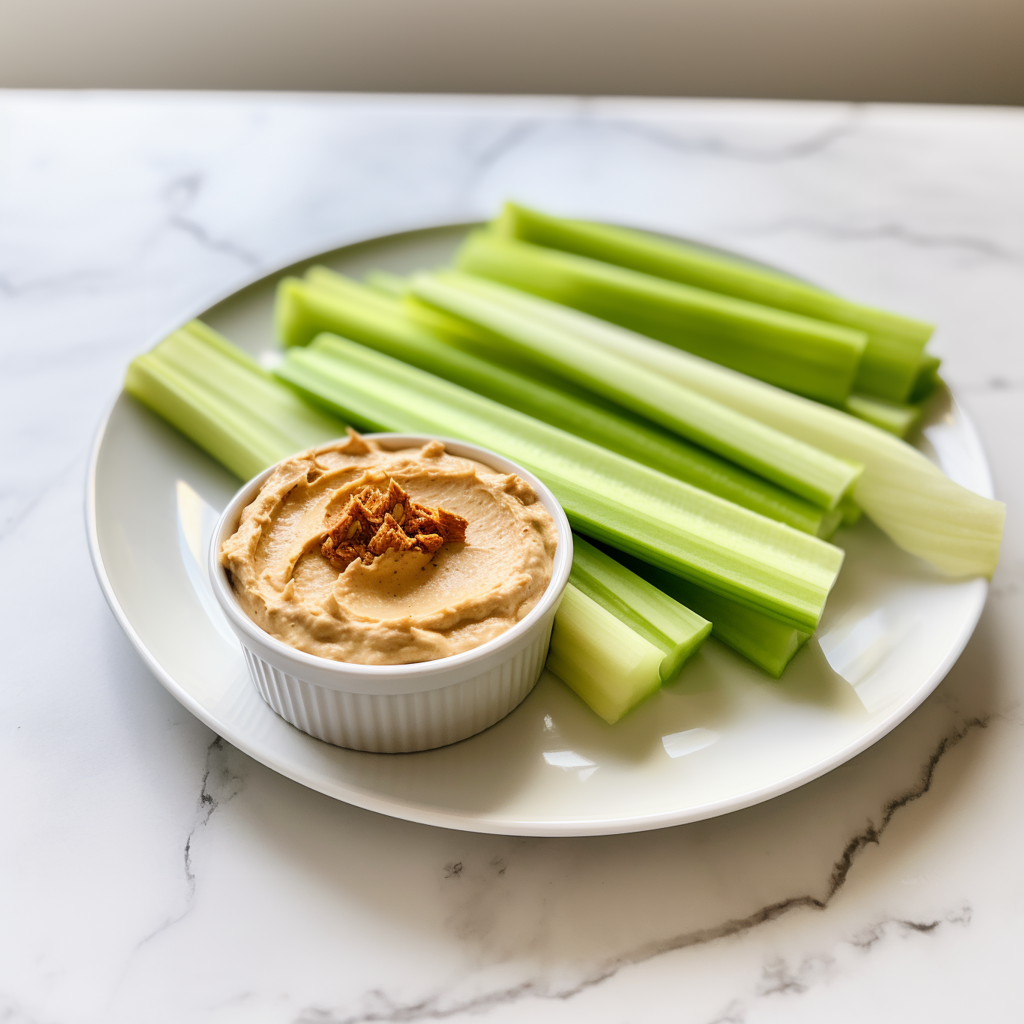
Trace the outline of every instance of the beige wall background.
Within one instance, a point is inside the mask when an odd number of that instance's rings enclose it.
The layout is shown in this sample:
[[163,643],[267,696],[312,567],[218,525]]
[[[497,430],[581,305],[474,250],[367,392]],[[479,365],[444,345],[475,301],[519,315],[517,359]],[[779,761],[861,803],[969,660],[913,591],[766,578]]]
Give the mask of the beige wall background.
[[0,0],[0,87],[232,89],[671,95],[1024,104],[1024,0],[508,0],[173,0]]

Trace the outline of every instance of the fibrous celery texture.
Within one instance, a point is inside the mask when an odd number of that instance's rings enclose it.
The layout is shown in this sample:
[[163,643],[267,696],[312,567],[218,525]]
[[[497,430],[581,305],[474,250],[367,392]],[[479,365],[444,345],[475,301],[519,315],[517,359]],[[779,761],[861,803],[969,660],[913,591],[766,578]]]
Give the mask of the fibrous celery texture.
[[574,554],[570,580],[573,585],[663,652],[664,656],[658,669],[662,682],[670,682],[676,677],[685,661],[698,649],[712,629],[710,622],[577,535],[574,539]]
[[862,331],[867,335],[867,342],[853,385],[861,391],[896,402],[909,402],[922,361],[923,349],[933,331],[932,325],[849,301],[787,275],[701,247],[643,232],[599,223],[556,218],[508,202],[494,226],[498,234],[624,267],[640,272]]
[[565,589],[552,631],[547,667],[567,684],[606,722],[613,725],[628,711],[657,690],[661,684],[659,668],[664,656],[661,650],[569,582]]
[[126,374],[125,390],[180,430],[226,468],[244,480],[297,451],[312,447],[344,434],[345,427],[335,417],[308,404],[239,349],[201,321],[193,321],[132,362]]
[[457,268],[587,312],[814,399],[841,404],[851,391],[868,337],[862,332],[671,281],[599,261],[498,236],[488,232],[475,232],[465,241],[457,256]]
[[804,631],[814,630],[842,560],[842,552],[833,546],[692,487],[415,368],[350,341],[324,335],[306,349],[291,349],[276,373],[307,395],[346,417],[380,429],[415,430],[464,439],[498,451],[536,473],[551,488],[576,528]]
[[864,394],[854,393],[849,396],[842,410],[900,438],[905,438],[919,425],[924,413],[923,403],[896,403]]
[[286,346],[305,345],[319,332],[333,332],[419,367],[519,411],[749,509],[813,535],[829,537],[841,518],[774,484],[592,394],[529,367],[514,366],[502,361],[479,332],[467,332],[464,326],[415,302],[405,302],[368,288],[321,266],[309,269],[305,280],[286,278],[279,285],[276,313],[281,339]]
[[597,344],[631,358],[657,372],[780,431],[802,439],[831,454],[860,463],[865,467],[854,488],[853,500],[901,548],[924,559],[951,576],[991,575],[998,563],[1006,506],[955,483],[916,449],[900,439],[864,421],[609,324],[565,308],[555,308],[551,315],[560,323],[570,323]]
[[492,282],[451,272],[415,277],[411,291],[418,298],[489,333],[500,344],[545,368],[628,408],[826,509],[834,509],[860,475],[861,467],[832,456],[705,397],[621,355],[603,349],[549,318],[553,303]]
[[682,578],[619,551],[606,549],[619,562],[675,600],[712,622],[712,636],[729,646],[773,677],[778,678],[797,652],[809,638],[810,634],[791,628],[737,603],[697,587]]
[[583,539],[575,535],[572,572],[554,625],[547,667],[571,687],[592,709],[611,724],[677,675],[685,661],[698,649],[711,630],[711,624]]

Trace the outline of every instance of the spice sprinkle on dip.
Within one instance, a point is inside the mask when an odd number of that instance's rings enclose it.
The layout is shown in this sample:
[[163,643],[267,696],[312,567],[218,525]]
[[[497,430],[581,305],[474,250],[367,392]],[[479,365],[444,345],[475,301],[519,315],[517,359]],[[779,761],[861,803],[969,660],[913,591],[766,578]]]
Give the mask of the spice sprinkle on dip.
[[502,474],[476,461],[449,455],[441,442],[433,441],[423,447],[389,450],[350,431],[349,438],[295,456],[277,465],[253,501],[242,511],[237,529],[224,543],[219,554],[241,607],[259,627],[293,648],[336,661],[364,664],[405,664],[434,660],[473,649],[508,630],[534,607],[550,583],[557,540],[556,524],[528,483],[517,476]]

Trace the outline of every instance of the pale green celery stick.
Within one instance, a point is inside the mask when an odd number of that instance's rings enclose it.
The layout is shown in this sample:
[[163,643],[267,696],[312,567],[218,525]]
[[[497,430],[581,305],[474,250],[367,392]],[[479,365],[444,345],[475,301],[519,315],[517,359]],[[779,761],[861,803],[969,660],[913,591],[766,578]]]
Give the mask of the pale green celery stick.
[[905,438],[919,423],[923,415],[923,405],[896,403],[864,394],[853,393],[848,398],[843,408],[849,414],[872,424],[901,438]]
[[693,612],[580,537],[576,535],[570,583],[663,652],[664,656],[659,669],[661,680],[667,683],[675,678],[684,663],[701,645],[711,630],[711,623]]
[[524,241],[588,257],[649,274],[865,332],[868,340],[853,387],[899,403],[909,399],[922,349],[934,330],[932,325],[846,300],[781,273],[700,247],[638,231],[604,224],[560,219],[508,203],[494,226],[498,233]]
[[[365,276],[364,283],[373,290],[390,297],[401,298],[408,289],[408,279],[404,277],[384,271],[375,270],[370,272]],[[314,283],[319,283],[315,277],[307,273],[307,279]]]
[[192,441],[241,479],[248,479],[278,459],[279,447],[247,432],[245,424],[230,416],[190,381],[162,363],[157,355],[145,354],[131,362],[126,375],[125,388],[129,393],[187,436]]
[[612,556],[626,567],[671,597],[712,621],[712,635],[738,652],[775,678],[779,678],[790,661],[811,634],[791,628],[748,608],[698,587],[681,578],[623,552],[609,549]]
[[418,303],[401,303],[324,268],[312,268],[305,282],[292,279],[279,289],[279,321],[288,324],[294,338],[307,338],[320,331],[331,331],[419,367],[533,417],[804,532],[826,538],[833,533],[840,519],[799,497],[614,406],[562,382],[555,384],[511,367],[498,364],[481,351],[470,352],[454,342],[474,344],[454,320]]
[[273,380],[272,374],[261,366],[257,360],[204,322],[197,319],[191,321],[182,327],[176,334],[183,332],[191,335],[221,355],[251,371],[255,375],[267,380]]
[[471,234],[458,252],[457,268],[587,312],[810,397],[834,403],[842,402],[851,390],[867,340],[863,333],[581,257],[480,232]]
[[307,346],[322,328],[318,327],[318,317],[310,315],[308,305],[304,300],[304,292],[308,289],[302,279],[291,276],[280,278],[277,285],[274,306],[275,334],[284,347]]
[[[242,479],[247,479],[296,451],[296,445],[259,418],[247,415],[223,400],[222,396],[184,375],[158,353],[149,353],[134,360],[126,375],[126,390],[181,431],[213,457]],[[308,437],[299,449],[328,440],[340,433],[340,425],[332,428],[320,437]]]
[[182,432],[237,476],[247,479],[298,450],[322,443],[344,433],[344,426],[332,416],[303,402],[292,390],[282,385],[247,356],[205,325],[193,322],[130,363],[126,377],[126,390]]
[[852,496],[865,513],[901,548],[930,562],[943,573],[953,576],[991,575],[997,565],[1005,516],[1005,506],[954,483],[920,452],[892,434],[838,410],[795,395],[591,317],[563,309],[559,322],[572,321],[576,329],[610,351],[624,354],[664,376],[839,457],[859,462],[865,467]]
[[471,441],[506,455],[537,474],[552,490],[579,529],[800,629],[814,629],[844,556],[838,548],[699,490],[401,362],[344,339],[324,335],[308,349],[292,349],[275,372],[306,395],[333,410],[401,430],[419,430]]
[[662,651],[570,583],[565,588],[552,631],[547,668],[573,689],[587,705],[609,724],[614,724],[626,713],[660,688],[659,666],[663,659]]
[[941,382],[938,372],[941,365],[941,359],[926,352],[921,357],[910,398],[910,402],[921,402],[930,396]]
[[833,457],[781,432],[765,429],[764,425],[659,375],[625,357],[609,352],[545,318],[546,307],[562,311],[557,305],[492,282],[452,272],[414,277],[411,291],[417,298],[492,334],[499,344],[510,346],[539,365],[628,408],[824,508],[833,509],[854,484],[861,468]]
[[176,369],[248,420],[254,429],[260,428],[271,432],[289,446],[288,455],[341,435],[345,429],[337,420],[303,401],[239,349],[204,325],[204,333],[200,334],[191,326],[165,338],[154,351]]

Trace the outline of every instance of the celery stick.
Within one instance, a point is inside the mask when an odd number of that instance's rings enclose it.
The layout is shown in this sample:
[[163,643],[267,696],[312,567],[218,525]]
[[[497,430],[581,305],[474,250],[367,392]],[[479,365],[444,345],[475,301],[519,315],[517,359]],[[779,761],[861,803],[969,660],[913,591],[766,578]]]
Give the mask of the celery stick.
[[786,666],[811,634],[793,629],[728,599],[697,587],[683,579],[620,551],[608,549],[613,558],[672,598],[713,621],[711,634],[775,678],[779,678]]
[[614,724],[627,712],[660,687],[659,667],[664,657],[662,651],[570,583],[565,588],[552,632],[547,668],[565,682],[607,723]]
[[456,273],[415,276],[411,290],[417,298],[483,329],[538,364],[647,417],[755,473],[829,510],[835,507],[860,475],[859,466],[837,459],[780,432],[765,429],[764,425],[644,368],[629,359],[607,351],[543,319],[543,307],[553,304],[498,284]]
[[310,397],[335,411],[388,423],[394,429],[427,430],[487,446],[528,467],[549,485],[579,529],[803,630],[813,631],[844,554],[833,546],[711,495],[391,358],[344,339],[323,336],[308,349],[292,349],[275,373]]
[[937,357],[928,353],[924,353],[919,364],[910,398],[910,402],[920,402],[929,397],[941,382],[938,373],[942,361]]
[[841,516],[841,524],[847,526],[855,525],[862,518],[863,511],[859,505],[851,498],[846,498],[841,504],[839,508]]
[[498,281],[601,317],[802,394],[825,401],[841,403],[850,392],[867,340],[864,333],[577,256],[479,232],[470,235],[458,253],[457,264],[459,270]]
[[919,404],[896,403],[864,394],[853,393],[848,398],[843,408],[845,412],[889,432],[904,439],[919,423],[923,415],[923,406]]
[[920,452],[893,435],[859,419],[622,329],[564,308],[558,311],[557,322],[566,323],[604,348],[629,357],[663,375],[792,436],[801,438],[836,456],[857,461],[866,467],[855,487],[853,499],[899,547],[926,560],[948,576],[992,575],[997,564],[1005,516],[1005,505],[976,494],[950,480]]
[[288,454],[340,435],[345,431],[338,421],[304,402],[235,346],[218,335],[216,345],[211,338],[215,332],[203,325],[207,333],[201,335],[190,328],[170,334],[154,351],[181,373],[189,377],[249,421],[252,429],[269,430],[286,445]]
[[[402,276],[383,271],[376,270],[368,273],[364,279],[365,285],[374,291],[387,296],[398,298],[402,297],[408,288],[408,279]],[[321,269],[314,267],[307,274],[307,279],[314,283],[320,283],[313,272]]]
[[240,478],[247,479],[278,459],[279,448],[261,439],[257,440],[246,432],[245,425],[224,415],[222,411],[208,401],[210,397],[149,353],[134,359],[126,373],[125,388],[134,397],[180,430],[206,452]]
[[618,265],[640,272],[865,332],[868,340],[853,386],[863,391],[897,402],[908,401],[923,348],[935,328],[931,325],[845,300],[781,273],[696,246],[637,231],[604,224],[560,219],[507,203],[495,226],[500,235]]
[[273,380],[272,374],[261,366],[254,358],[204,322],[194,319],[169,337],[173,337],[183,332],[199,340],[207,348],[247,369],[256,377],[260,377],[266,380]]
[[415,303],[402,304],[324,268],[311,268],[306,282],[290,279],[278,286],[279,320],[291,333],[284,343],[303,343],[321,330],[336,333],[435,374],[503,404],[740,505],[811,534],[828,538],[838,524],[838,517],[797,496],[612,405],[562,382],[557,385],[491,359],[440,340],[441,335],[454,338],[453,321]]
[[307,448],[344,434],[344,426],[334,417],[307,405],[291,390],[274,379],[247,356],[205,325],[195,322],[157,345],[152,351],[135,359],[128,368],[125,385],[127,391],[177,428],[237,476],[246,479],[297,450]]
[[576,535],[570,581],[576,588],[596,602],[664,653],[659,672],[662,681],[668,683],[678,674],[683,664],[701,645],[713,626],[709,622],[580,537]]

